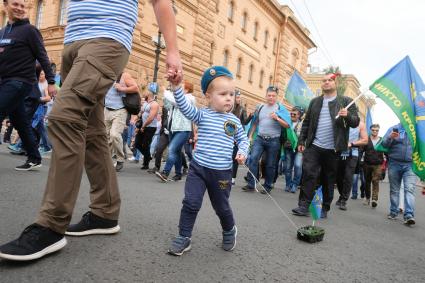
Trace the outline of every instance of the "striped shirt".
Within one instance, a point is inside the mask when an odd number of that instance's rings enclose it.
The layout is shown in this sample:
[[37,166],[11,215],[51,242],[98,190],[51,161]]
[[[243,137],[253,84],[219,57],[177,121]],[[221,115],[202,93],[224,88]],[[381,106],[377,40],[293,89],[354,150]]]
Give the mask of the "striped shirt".
[[68,15],[67,24],[65,32],[64,44],[69,44],[75,41],[96,38],[109,38],[117,41],[124,45],[129,52],[131,51],[133,33],[138,17],[138,0],[132,0],[70,0],[68,6]]
[[334,134],[331,115],[329,109],[328,103],[336,99],[336,96],[331,98],[324,98],[321,111],[319,117],[318,125],[315,138],[313,144],[321,148],[328,149],[335,149],[334,140]]
[[[217,170],[228,170],[232,168],[232,156],[235,140],[239,149],[238,153],[247,157],[249,144],[247,136],[239,119],[233,113],[223,113],[217,112],[209,108],[198,109],[187,101],[184,95],[182,88],[178,88],[174,93],[175,98],[177,105],[182,113],[190,120],[198,125],[198,140],[193,157],[198,164],[204,167]],[[228,124],[235,125],[234,134],[225,129]]]

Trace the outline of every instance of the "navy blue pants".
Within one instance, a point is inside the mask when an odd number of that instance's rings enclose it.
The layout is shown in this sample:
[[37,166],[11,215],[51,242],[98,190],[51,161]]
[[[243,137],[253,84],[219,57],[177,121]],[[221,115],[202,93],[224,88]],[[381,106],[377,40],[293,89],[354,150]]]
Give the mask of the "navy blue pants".
[[30,93],[32,89],[32,85],[20,81],[11,80],[0,83],[0,118],[1,122],[6,116],[9,116],[11,122],[18,132],[19,136],[28,155],[28,161],[33,162],[40,162],[41,158],[32,128],[31,123],[26,112],[24,100]]
[[232,170],[217,170],[211,169],[201,166],[192,159],[185,185],[185,194],[181,211],[179,226],[179,235],[186,237],[191,237],[195,221],[198,213],[202,205],[203,197],[206,190],[207,190],[212,205],[216,213],[220,220],[222,228],[225,232],[231,230],[235,224],[232,210],[229,203],[229,199],[231,188],[231,184]]

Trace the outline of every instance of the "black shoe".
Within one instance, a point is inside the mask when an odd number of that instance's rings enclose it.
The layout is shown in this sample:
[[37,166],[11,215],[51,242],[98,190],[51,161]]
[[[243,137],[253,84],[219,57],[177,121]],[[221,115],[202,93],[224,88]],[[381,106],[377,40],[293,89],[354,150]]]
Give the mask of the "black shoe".
[[26,261],[38,259],[46,255],[57,251],[63,248],[68,243],[64,235],[57,233],[50,229],[37,224],[33,224],[25,228],[19,238],[4,245],[0,246],[0,258],[16,261]]
[[148,169],[147,171],[148,173],[155,174],[158,170],[159,172],[159,168],[155,167],[151,169]]
[[15,170],[20,171],[28,171],[40,168],[42,166],[41,162],[34,162],[26,161],[26,163],[22,165],[15,167]]
[[341,204],[341,199],[338,199],[335,204],[336,206],[340,206]]
[[321,217],[319,218],[323,219],[327,218],[327,211],[323,209],[321,211]]
[[305,207],[300,206],[294,209],[292,209],[292,213],[297,216],[309,216],[309,212],[307,208]]
[[249,182],[248,177],[246,176],[244,176],[244,180],[247,182]]
[[122,170],[123,168],[123,166],[124,162],[117,161],[117,163],[115,167],[116,172],[118,172]]
[[117,220],[111,220],[100,217],[96,215],[89,211],[89,212],[85,213],[79,223],[75,224],[69,226],[65,234],[71,236],[77,236],[98,235],[105,235],[114,234],[120,231],[120,227]]
[[241,188],[243,190],[241,191],[248,192],[254,192],[255,190],[256,189],[252,188],[248,185],[245,186]]
[[351,199],[356,200],[357,199],[357,195],[353,195],[352,194]]
[[377,201],[376,200],[372,200],[371,204],[372,208],[376,208],[377,206]]
[[161,172],[157,171],[156,173],[155,171],[155,175],[160,179],[161,179],[162,182],[167,182],[169,181],[168,176],[168,175],[165,171]]
[[182,175],[176,175],[172,177],[173,182],[174,181],[178,181],[182,180]]
[[144,165],[139,169],[144,170],[148,170],[149,168],[149,166],[148,165]]
[[409,226],[415,225],[415,219],[412,217],[407,218],[405,219],[404,224],[408,225]]
[[187,175],[188,173],[188,168],[183,168],[183,172],[182,173],[183,175]]
[[272,190],[263,189],[259,192],[262,194],[270,194],[270,191]]
[[341,201],[340,204],[339,209],[345,211],[347,210],[346,203],[345,201]]

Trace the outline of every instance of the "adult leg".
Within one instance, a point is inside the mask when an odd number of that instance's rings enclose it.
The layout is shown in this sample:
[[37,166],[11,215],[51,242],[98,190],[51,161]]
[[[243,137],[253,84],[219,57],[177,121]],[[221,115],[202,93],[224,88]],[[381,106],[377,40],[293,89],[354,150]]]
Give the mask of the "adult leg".
[[336,183],[339,194],[340,195],[338,199],[337,204],[339,204],[342,198],[343,191],[344,181],[345,170],[347,165],[347,160],[342,158],[343,157],[339,156],[338,159]]
[[365,197],[368,201],[370,199],[371,195],[371,185],[373,173],[373,166],[371,165],[364,164],[363,169],[365,181]]
[[158,144],[156,149],[155,156],[155,167],[158,171],[160,169],[163,153],[167,147],[169,143],[169,139],[167,134],[162,133],[160,136]]
[[255,187],[255,181],[252,175],[250,174],[256,174],[255,176],[258,181],[259,177],[259,162],[262,155],[264,151],[264,146],[261,137],[257,137],[257,138],[254,142],[253,149],[252,147],[249,164],[249,169],[251,173],[248,174],[248,185],[249,189],[254,189]]
[[399,195],[402,178],[402,173],[398,164],[390,163],[388,169],[388,176],[390,184],[390,214],[395,216],[398,215],[399,211]]
[[371,166],[372,171],[371,175],[372,189],[372,201],[378,201],[379,191],[379,182],[381,178],[381,165],[373,165],[375,166]]
[[300,184],[302,176],[302,168],[303,158],[303,154],[299,152],[297,152],[295,156],[294,167],[294,175],[292,185],[291,192],[295,193],[297,190]]
[[191,133],[187,131],[183,131],[181,132],[176,132],[172,134],[172,136],[168,149],[168,155],[166,163],[164,167],[164,172],[167,176],[169,174],[173,166],[174,164],[175,166],[175,170],[177,175],[182,175],[181,167],[182,167],[181,163],[181,159],[182,149],[184,144],[187,140],[190,134]]
[[299,206],[307,209],[313,198],[319,176],[320,176],[321,168],[320,157],[322,153],[321,153],[319,148],[313,145],[304,151],[303,171],[302,184],[299,197]]
[[357,164],[357,156],[352,156],[347,159],[347,160],[345,168],[344,177],[343,187],[341,193],[341,199],[345,202],[343,203],[347,202],[350,196],[350,192],[352,187],[353,181],[353,177]]
[[123,143],[122,134],[124,130],[127,116],[127,112],[124,108],[119,110],[111,111],[112,117],[112,124],[110,130],[110,142],[112,146],[112,152],[116,153],[117,158],[117,162],[124,162],[125,157],[124,159]]
[[292,180],[293,173],[293,169],[295,161],[295,155],[296,153],[291,150],[293,149],[285,149],[286,164],[285,175],[285,191],[289,192],[291,189],[293,185],[293,178]]
[[233,162],[232,169],[232,178],[235,179],[237,175],[238,166],[239,166],[238,162],[235,159],[236,156],[238,151],[238,147],[235,143],[233,150],[232,157]]
[[322,171],[324,179],[323,194],[323,207],[326,211],[330,211],[330,206],[332,202],[334,193],[334,189],[336,181],[336,176],[338,161],[338,155],[332,150],[326,150],[325,153],[321,155],[321,161],[323,165],[322,167]]
[[406,220],[415,216],[415,192],[416,188],[415,185],[418,180],[418,178],[413,172],[409,163],[408,165],[404,165],[403,171],[403,175],[402,177],[404,185],[404,219]]
[[270,191],[273,187],[274,179],[277,172],[277,168],[276,166],[278,159],[280,151],[280,139],[278,138],[274,138],[269,140],[265,143],[265,181],[264,186],[266,190]]

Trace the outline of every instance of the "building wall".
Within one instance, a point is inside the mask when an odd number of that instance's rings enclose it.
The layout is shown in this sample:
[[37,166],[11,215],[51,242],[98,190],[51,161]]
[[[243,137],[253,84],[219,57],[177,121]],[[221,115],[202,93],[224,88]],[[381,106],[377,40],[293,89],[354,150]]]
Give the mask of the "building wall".
[[[292,11],[286,6],[281,6],[274,0],[249,0],[245,1],[227,0],[176,0],[176,5],[178,12],[176,17],[177,23],[178,43],[183,63],[185,79],[195,84],[195,95],[199,98],[197,103],[204,104],[200,89],[200,78],[204,70],[211,65],[223,65],[225,54],[228,54],[227,66],[235,75],[236,86],[241,90],[244,101],[251,111],[257,103],[264,100],[265,92],[269,84],[278,85],[282,93],[294,70],[298,70],[302,75],[306,73],[309,49],[315,47],[309,36],[309,31],[300,25],[294,16]],[[133,46],[127,69],[137,80],[139,84],[143,87],[153,79],[155,60],[155,47],[152,41],[152,37],[157,35],[158,29],[152,7],[149,0],[140,0],[139,5],[139,19],[134,33]],[[60,25],[62,0],[42,0],[42,13],[41,22],[36,18],[39,5],[39,0],[29,0],[29,6],[28,15],[32,23],[39,23],[50,58],[60,67],[63,42],[64,25]],[[161,86],[168,86],[164,77],[165,65],[165,52],[161,52],[158,79]],[[229,5],[233,3],[233,17],[229,18]],[[257,37],[254,37],[254,24],[258,23]],[[241,22],[246,14],[246,24],[244,29]],[[3,23],[3,6],[0,10],[1,23]],[[267,31],[269,40],[265,41],[265,31]],[[240,61],[240,72],[236,72]],[[252,68],[252,75],[250,79],[250,68]]]

